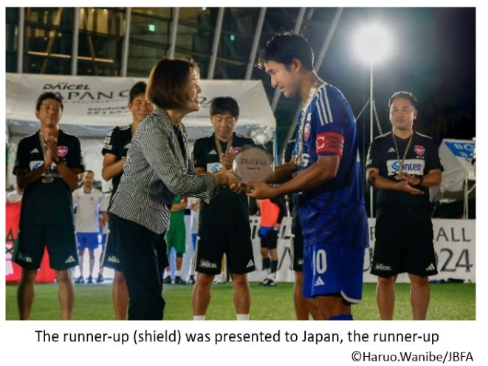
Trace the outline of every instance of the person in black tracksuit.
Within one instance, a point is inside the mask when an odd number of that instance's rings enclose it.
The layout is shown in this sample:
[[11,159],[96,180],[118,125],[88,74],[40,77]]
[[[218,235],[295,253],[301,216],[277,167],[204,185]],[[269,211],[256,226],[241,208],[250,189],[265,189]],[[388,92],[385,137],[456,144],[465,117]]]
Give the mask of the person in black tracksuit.
[[433,139],[413,130],[414,121],[417,117],[417,101],[413,94],[406,92],[395,92],[389,100],[390,118],[393,131],[377,137],[370,146],[366,166],[367,182],[378,190],[376,205],[376,239],[371,273],[378,276],[377,301],[381,319],[393,319],[395,292],[395,282],[399,273],[408,272],[411,284],[411,299],[413,319],[422,320],[426,318],[429,301],[429,289],[428,276],[438,274],[433,243],[433,231],[431,217],[432,209],[429,197],[429,187],[440,184],[442,168],[439,157],[437,145]]

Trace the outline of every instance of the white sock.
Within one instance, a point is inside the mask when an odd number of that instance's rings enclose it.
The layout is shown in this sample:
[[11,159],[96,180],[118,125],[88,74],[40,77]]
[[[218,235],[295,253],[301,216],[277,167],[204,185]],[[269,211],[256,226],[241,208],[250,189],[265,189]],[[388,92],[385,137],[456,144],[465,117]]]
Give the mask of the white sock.
[[249,320],[250,315],[248,314],[236,314],[236,317],[238,321],[242,321]]
[[201,321],[205,320],[206,316],[207,315],[194,315],[193,318],[194,321]]
[[89,262],[90,276],[92,276],[95,262],[95,259],[90,259]]
[[80,277],[83,277],[83,263],[84,257],[82,256],[80,257],[79,258],[79,267]]
[[176,270],[176,276],[180,277],[181,275],[181,270]]

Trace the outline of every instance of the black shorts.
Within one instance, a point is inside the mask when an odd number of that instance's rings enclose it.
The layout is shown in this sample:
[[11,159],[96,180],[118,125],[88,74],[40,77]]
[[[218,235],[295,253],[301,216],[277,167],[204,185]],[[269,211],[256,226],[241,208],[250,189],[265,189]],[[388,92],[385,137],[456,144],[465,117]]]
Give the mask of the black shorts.
[[109,232],[106,245],[104,251],[103,267],[105,267],[113,269],[120,272],[122,269],[119,257],[118,257],[116,251],[117,253],[116,243],[112,235]]
[[40,268],[45,247],[47,247],[50,263],[50,267],[56,270],[62,270],[74,267],[78,265],[78,255],[76,245],[75,233],[73,225],[23,225],[19,230],[18,241],[15,246],[13,261],[26,269],[36,269]]
[[270,250],[275,249],[277,248],[278,238],[278,232],[272,228],[260,228],[259,232],[261,249],[262,248],[266,248]]
[[419,220],[397,220],[380,218],[376,220],[375,234],[376,238],[373,257],[372,274],[383,277],[390,277],[405,272],[424,277],[438,274],[435,253],[433,243],[433,229],[431,219]]
[[221,271],[221,264],[224,252],[226,255],[227,261],[227,265],[231,273],[238,274],[248,273],[254,271],[255,267],[251,237],[250,223],[224,226],[218,226],[206,224],[200,224],[196,249],[197,254],[196,256],[195,271],[211,275],[219,274]]
[[293,271],[303,272],[304,251],[302,231],[301,225],[296,211],[295,214],[292,218],[292,224],[291,231],[293,235],[293,250],[292,254],[293,264]]

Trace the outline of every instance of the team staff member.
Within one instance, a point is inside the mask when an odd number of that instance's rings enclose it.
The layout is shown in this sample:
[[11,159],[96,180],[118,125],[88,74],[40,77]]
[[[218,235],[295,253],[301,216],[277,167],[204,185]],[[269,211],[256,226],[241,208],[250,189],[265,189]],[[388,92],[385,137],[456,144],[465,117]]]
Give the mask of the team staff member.
[[413,130],[414,120],[418,117],[416,97],[411,93],[402,91],[394,93],[389,100],[390,118],[393,131],[377,137],[371,144],[367,160],[367,182],[378,190],[377,198],[376,239],[371,273],[378,276],[377,301],[381,320],[393,320],[395,296],[395,282],[399,273],[408,272],[411,284],[410,296],[414,320],[422,320],[426,318],[430,294],[428,276],[437,274],[437,269],[433,241],[433,231],[431,217],[432,209],[429,198],[429,187],[440,184],[442,168],[438,153],[438,146],[432,139]]
[[[112,179],[112,192],[111,199],[116,192],[122,176],[127,154],[133,135],[142,121],[154,110],[154,105],[146,100],[146,83],[141,81],[133,85],[129,93],[128,109],[132,112],[132,124],[120,127],[116,127],[107,134],[102,152],[104,156],[102,174],[103,177],[106,181]],[[114,280],[112,286],[112,301],[116,319],[123,320],[127,318],[127,310],[129,298],[126,281],[121,270],[120,260],[116,254],[116,244],[110,234],[107,240],[104,257],[104,267],[106,267],[114,269]]]
[[40,130],[34,134],[23,139],[19,142],[14,170],[19,188],[24,189],[19,231],[19,239],[16,245],[13,260],[23,268],[17,296],[20,319],[25,320],[30,318],[34,297],[34,284],[46,245],[50,259],[50,265],[54,270],[58,285],[61,319],[71,320],[74,301],[74,290],[69,269],[78,265],[73,219],[72,192],[77,187],[79,175],[84,169],[79,139],[60,130],[58,126],[63,108],[62,99],[55,93],[43,93],[37,100],[35,114],[41,125]]
[[256,204],[258,205],[260,214],[260,224],[259,233],[261,244],[260,252],[262,257],[262,269],[265,273],[265,277],[260,285],[269,287],[273,287],[277,286],[276,277],[278,266],[278,254],[277,250],[278,238],[278,231],[282,224],[282,220],[286,213],[286,207],[280,198],[274,198],[272,199],[256,200]]
[[[247,274],[255,270],[250,228],[248,199],[245,193],[235,193],[229,189],[222,187],[210,203],[202,201],[200,211],[196,263],[197,279],[193,294],[193,314],[195,320],[204,320],[210,301],[212,284],[215,276],[221,272],[221,264],[224,253],[226,254],[227,264],[231,274],[234,294],[233,298],[238,320],[248,320],[251,300]],[[193,157],[196,170],[198,174],[219,174],[223,171],[232,169],[233,156],[239,152],[245,145],[253,145],[252,140],[235,134],[234,129],[239,116],[239,107],[236,101],[230,97],[219,97],[212,100],[210,111],[210,119],[215,131],[211,136],[196,140],[193,149]]]
[[155,104],[155,111],[145,119],[134,134],[128,153],[123,175],[110,207],[110,231],[116,243],[116,253],[119,258],[129,293],[128,320],[162,320],[165,303],[162,294],[162,272],[168,263],[164,235],[168,228],[171,208],[174,196],[195,196],[210,201],[216,187],[222,185],[236,185],[237,181],[232,172],[221,173],[213,176],[200,176],[196,174],[187,149],[186,130],[182,120],[188,113],[200,110],[199,97],[201,91],[198,81],[198,72],[197,65],[191,61],[163,58],[152,68],[147,89],[147,99]]
[[305,245],[303,269],[304,283],[303,289],[305,298],[316,298],[321,319],[336,320],[352,320],[351,304],[361,302],[364,255],[365,249],[368,245],[367,232],[367,221],[362,192],[361,170],[358,155],[356,122],[350,106],[341,91],[318,78],[313,68],[313,50],[303,37],[289,33],[275,35],[267,44],[261,55],[260,64],[271,77],[271,85],[280,89],[287,98],[299,94],[305,103],[299,116],[299,132],[296,138],[296,149],[291,163],[276,168],[272,182],[284,183],[277,187],[264,183],[248,182],[249,196],[256,198],[271,198],[298,192],[298,210]]
[[99,218],[100,212],[100,207],[103,196],[101,191],[93,187],[94,175],[94,171],[87,170],[83,176],[83,186],[73,192],[73,204],[76,209],[75,228],[78,245],[79,265],[80,275],[75,281],[75,283],[85,283],[84,274],[84,257],[85,249],[89,250],[89,275],[87,279],[87,283],[93,283],[93,273],[95,261],[94,251],[99,247],[99,240],[100,222]]
[[[178,285],[183,285],[187,283],[181,279],[181,269],[183,261],[183,256],[185,252],[186,242],[186,229],[184,220],[185,212],[188,202],[188,198],[175,195],[171,209],[171,215],[169,228],[166,234],[166,241],[168,248],[168,257],[170,258],[172,248],[174,248],[176,257],[175,262],[176,266],[175,271],[175,278],[174,283]],[[163,280],[164,284],[172,284],[170,265],[165,269],[165,276]]]

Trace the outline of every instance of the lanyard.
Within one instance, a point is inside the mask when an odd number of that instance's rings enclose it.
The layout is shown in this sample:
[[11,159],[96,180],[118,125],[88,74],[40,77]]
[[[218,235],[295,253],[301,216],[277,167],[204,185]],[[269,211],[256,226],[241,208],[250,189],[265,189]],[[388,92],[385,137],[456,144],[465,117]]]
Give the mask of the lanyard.
[[413,137],[414,132],[412,130],[412,133],[410,137],[406,148],[404,152],[403,156],[401,160],[400,159],[399,151],[395,136],[393,132],[392,133],[393,140],[395,145],[396,152],[398,161],[399,161],[399,168],[398,172],[401,173],[402,173],[402,167],[411,144]]
[[318,90],[325,82],[319,78],[312,86],[310,90],[306,101],[304,101],[302,111],[302,115],[299,128],[298,135],[298,142],[299,146],[298,147],[296,163],[296,167],[301,167],[303,160],[303,137],[305,121],[306,116],[306,112],[315,95]]
[[[220,161],[222,154],[223,154],[220,140],[217,138],[216,134],[214,134],[216,147],[217,149],[219,160]],[[228,151],[229,147],[232,147],[233,139],[233,133],[230,139],[227,144],[227,149]]]

